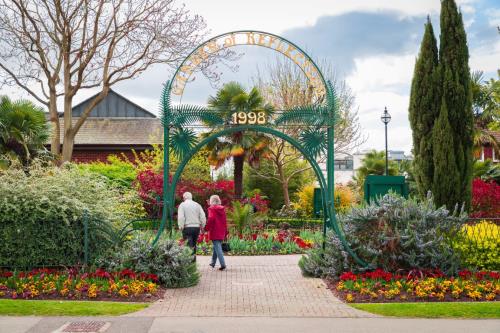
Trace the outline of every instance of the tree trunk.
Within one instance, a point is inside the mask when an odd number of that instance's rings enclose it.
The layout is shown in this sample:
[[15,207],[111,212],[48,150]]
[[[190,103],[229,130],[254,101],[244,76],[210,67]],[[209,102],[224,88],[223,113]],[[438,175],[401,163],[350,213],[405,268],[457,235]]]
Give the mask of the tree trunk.
[[52,125],[52,131],[51,144],[50,149],[52,154],[56,156],[59,156],[61,152],[60,133],[60,123],[58,118],[57,111],[55,116],[51,114],[50,119],[50,121]]
[[62,152],[62,163],[71,161],[73,150],[75,136],[77,131],[73,128],[72,119],[72,97],[66,95],[64,101],[64,138]]
[[49,82],[50,89],[49,104],[49,109],[50,121],[52,125],[51,149],[51,153],[56,156],[59,156],[61,152],[60,128],[59,116],[57,110],[57,97],[55,87]]
[[285,180],[283,180],[282,183],[282,187],[284,202],[284,206],[285,204],[286,208],[290,208],[290,200],[289,193],[288,182]]
[[235,156],[233,157],[234,169],[234,182],[235,198],[239,200],[242,196],[243,188],[243,171],[244,159],[244,155],[240,155],[242,156]]
[[290,201],[288,184],[288,180],[285,175],[282,165],[278,163],[277,168],[278,173],[282,187],[283,196],[285,208],[290,208]]
[[62,155],[62,162],[67,162],[71,161],[73,151],[75,134],[71,132],[69,133],[65,131],[65,135],[63,144]]

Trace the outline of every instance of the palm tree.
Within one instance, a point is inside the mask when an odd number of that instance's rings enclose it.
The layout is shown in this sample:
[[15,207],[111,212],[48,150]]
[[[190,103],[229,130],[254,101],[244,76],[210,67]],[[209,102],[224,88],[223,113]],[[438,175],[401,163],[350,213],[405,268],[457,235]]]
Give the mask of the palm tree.
[[[241,198],[243,186],[243,167],[245,159],[253,167],[257,167],[261,159],[266,153],[271,139],[266,135],[250,132],[240,131],[227,136],[221,137],[213,141],[207,146],[210,151],[209,158],[209,162],[216,167],[222,166],[226,160],[232,159],[234,167],[235,197]],[[265,103],[257,88],[252,88],[248,93],[239,83],[233,82],[229,82],[222,87],[215,96],[210,96],[208,102],[210,108],[219,112],[225,122],[222,126],[226,127],[231,126],[238,126],[231,123],[232,115],[237,112],[265,112],[267,116],[272,112],[271,107]],[[206,136],[216,131],[220,130],[220,128],[216,128],[211,132],[203,134]]]
[[[385,175],[385,151],[380,151],[372,150],[366,154],[362,160],[362,164],[357,170],[354,180],[361,189],[364,185],[364,183],[367,175]],[[398,166],[396,162],[389,160],[388,171],[389,175],[398,175]]]
[[31,159],[42,150],[49,137],[49,129],[43,109],[26,100],[20,100],[12,102],[8,97],[4,96],[0,98],[0,154],[4,154],[13,157],[17,157],[24,165],[28,164]]
[[480,155],[480,152],[483,145],[487,144],[491,145],[498,155],[500,152],[500,142],[497,141],[490,127],[495,124],[498,124],[500,117],[500,81],[492,79],[488,82],[484,82],[483,71],[475,71],[471,73],[471,85],[473,106],[474,122],[474,127],[473,136],[475,155]]

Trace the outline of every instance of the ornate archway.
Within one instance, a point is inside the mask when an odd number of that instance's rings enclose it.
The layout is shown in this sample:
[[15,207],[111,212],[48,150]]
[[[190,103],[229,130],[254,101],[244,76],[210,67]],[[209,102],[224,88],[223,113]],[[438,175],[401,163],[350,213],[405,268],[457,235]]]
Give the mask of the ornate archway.
[[[189,54],[177,69],[172,79],[166,82],[161,96],[162,112],[162,120],[164,131],[164,171],[162,221],[154,242],[158,241],[166,226],[171,230],[173,221],[175,187],[184,168],[195,153],[211,141],[228,134],[241,131],[252,131],[270,134],[286,141],[298,150],[311,165],[317,177],[323,199],[324,221],[323,231],[331,227],[338,236],[347,252],[361,265],[367,266],[351,249],[336,220],[334,198],[334,127],[338,108],[336,95],[332,83],[325,80],[321,72],[312,59],[295,44],[279,36],[265,32],[253,31],[235,31],[219,35],[204,42]],[[193,72],[205,61],[222,50],[238,45],[254,45],[272,49],[291,59],[304,73],[313,89],[315,100],[314,104],[295,107],[289,110],[282,110],[281,114],[270,116],[263,113],[247,112],[233,112],[228,120],[217,110],[191,105],[171,105],[171,94],[182,96],[185,86]],[[196,123],[219,128],[217,132],[199,141],[195,132],[189,129],[189,126]],[[279,126],[302,126],[303,130],[299,138],[295,139],[278,130]],[[177,155],[181,162],[173,177],[169,181],[169,155],[171,151]],[[325,154],[327,174],[326,180],[316,160],[317,155]]]

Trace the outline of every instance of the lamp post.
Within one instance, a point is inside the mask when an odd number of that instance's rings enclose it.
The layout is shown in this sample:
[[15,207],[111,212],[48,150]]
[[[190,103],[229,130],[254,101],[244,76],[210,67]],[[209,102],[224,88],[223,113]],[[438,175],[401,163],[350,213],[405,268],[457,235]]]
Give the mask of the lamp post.
[[388,147],[387,128],[387,124],[390,122],[391,118],[391,117],[387,110],[387,106],[386,108],[385,106],[384,111],[381,117],[381,121],[384,123],[385,127],[385,161],[385,175],[388,176]]

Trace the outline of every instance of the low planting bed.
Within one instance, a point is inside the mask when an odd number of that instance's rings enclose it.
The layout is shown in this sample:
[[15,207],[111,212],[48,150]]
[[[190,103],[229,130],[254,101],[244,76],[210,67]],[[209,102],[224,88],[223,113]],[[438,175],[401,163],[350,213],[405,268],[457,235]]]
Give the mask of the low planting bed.
[[90,272],[82,273],[75,269],[62,270],[48,269],[35,269],[28,272],[18,272],[4,271],[0,273],[0,298],[19,299],[64,300],[96,300],[136,302],[151,302],[163,297],[166,290],[159,285],[157,276],[153,274],[139,273],[127,269],[117,272],[110,272],[100,269]]
[[397,302],[423,302],[458,301],[462,302],[481,301],[500,301],[500,273],[489,271],[472,272],[467,270],[460,271],[457,277],[446,277],[440,270],[428,271],[414,271],[404,274],[394,274],[380,270],[358,274],[347,272],[341,274],[338,281],[326,280],[329,287],[335,295],[349,303],[374,303]]
[[[226,253],[228,255],[269,255],[304,254],[308,249],[321,244],[322,234],[318,232],[314,232],[304,231],[298,234],[288,230],[281,230],[276,232],[250,233],[239,235],[233,235],[228,237],[227,241],[231,247],[231,251]],[[208,237],[208,234],[204,233],[199,236],[197,248],[197,254],[202,255],[208,255],[212,253],[212,244]]]

